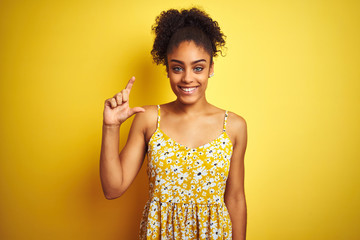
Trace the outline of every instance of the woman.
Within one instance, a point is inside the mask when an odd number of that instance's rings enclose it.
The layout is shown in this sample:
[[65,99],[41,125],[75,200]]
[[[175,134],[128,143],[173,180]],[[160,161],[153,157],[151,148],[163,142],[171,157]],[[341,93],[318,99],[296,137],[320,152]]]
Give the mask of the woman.
[[[165,65],[171,87],[176,97],[175,101],[161,105],[129,108],[129,97],[135,78],[131,78],[125,89],[105,101],[100,168],[102,186],[106,199],[113,199],[121,196],[131,184],[141,167],[146,153],[148,157],[148,168],[150,197],[145,207],[140,229],[140,239],[245,239],[247,214],[244,190],[244,158],[247,141],[247,129],[245,120],[234,113],[225,111],[207,102],[205,93],[209,78],[214,74],[214,64],[213,59],[225,44],[224,36],[217,24],[204,12],[196,8],[186,10],[170,10],[162,12],[157,18],[153,29],[156,35],[152,52],[155,63]],[[132,124],[126,144],[119,154],[119,131],[121,124],[134,114],[136,114]]]

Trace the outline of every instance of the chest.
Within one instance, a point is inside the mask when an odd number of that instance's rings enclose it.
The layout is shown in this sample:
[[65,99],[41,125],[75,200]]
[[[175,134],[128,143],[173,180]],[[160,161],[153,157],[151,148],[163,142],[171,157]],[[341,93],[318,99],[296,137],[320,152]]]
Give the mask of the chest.
[[163,179],[177,179],[182,177],[182,174],[185,174],[190,184],[198,183],[198,180],[204,180],[208,176],[217,177],[219,181],[226,181],[227,176],[229,171],[230,161],[232,153],[232,143],[224,131],[218,138],[217,138],[204,145],[194,148],[187,147],[176,142],[170,138],[159,129],[156,130],[150,141],[148,151],[149,170],[151,177],[160,177]]
[[206,144],[216,139],[222,134],[223,130],[223,123],[222,119],[206,119],[206,118],[186,120],[182,119],[172,119],[171,118],[162,120],[160,128],[163,133],[176,142],[184,146],[191,148],[195,148]]

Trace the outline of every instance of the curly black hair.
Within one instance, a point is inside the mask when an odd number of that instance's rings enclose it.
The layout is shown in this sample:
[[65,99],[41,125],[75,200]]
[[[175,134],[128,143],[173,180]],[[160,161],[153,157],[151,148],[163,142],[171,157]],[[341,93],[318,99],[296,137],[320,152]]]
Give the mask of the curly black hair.
[[155,38],[152,51],[151,52],[153,59],[156,64],[162,64],[167,66],[167,54],[173,50],[173,48],[178,46],[182,41],[193,41],[197,45],[203,47],[206,52],[208,52],[211,57],[211,63],[213,58],[217,56],[219,52],[222,56],[222,50],[225,45],[225,39],[226,37],[221,30],[217,22],[213,20],[207,13],[197,8],[193,8],[189,9],[183,9],[179,11],[175,9],[164,11],[156,18],[156,23],[152,26],[152,30],[155,34]]

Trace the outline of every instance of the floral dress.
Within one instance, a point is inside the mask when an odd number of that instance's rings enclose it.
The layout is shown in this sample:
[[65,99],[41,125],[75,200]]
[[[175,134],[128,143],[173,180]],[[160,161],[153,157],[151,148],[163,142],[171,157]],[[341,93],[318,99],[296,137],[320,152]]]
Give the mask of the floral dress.
[[194,239],[209,240],[232,239],[232,227],[230,217],[224,202],[224,195],[233,149],[232,144],[226,132],[227,110],[225,113],[223,131],[219,137],[208,143],[196,148],[190,148],[177,143],[165,134],[160,128],[160,106],[158,106],[158,112],[157,129],[150,139],[148,146],[148,165],[147,171],[149,179],[149,189],[150,197],[144,208],[143,217],[140,226],[140,239],[183,239]]

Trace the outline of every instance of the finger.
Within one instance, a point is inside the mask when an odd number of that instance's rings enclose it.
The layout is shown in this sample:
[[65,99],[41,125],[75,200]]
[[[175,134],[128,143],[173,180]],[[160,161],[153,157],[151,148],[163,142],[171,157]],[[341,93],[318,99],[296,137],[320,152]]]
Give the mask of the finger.
[[126,89],[130,92],[131,89],[135,81],[135,77],[133,76],[129,81],[127,84],[126,88],[124,89]]
[[134,114],[142,112],[145,112],[145,109],[141,107],[133,107],[135,108],[131,108],[130,111],[130,116],[132,116]]
[[107,106],[113,108],[113,105],[112,100],[115,98],[108,98],[110,99],[106,99],[105,102],[105,108]]
[[115,98],[117,103],[117,105],[121,105],[123,101],[122,98],[122,93],[121,92],[117,94],[116,94]]
[[125,89],[122,91],[122,99],[123,103],[127,102],[129,99],[129,90]]
[[117,107],[117,104],[115,98],[111,98],[110,101],[112,109],[113,108]]
[[106,106],[104,107],[109,106],[111,107],[111,101],[110,100],[112,99],[106,99],[104,105]]

